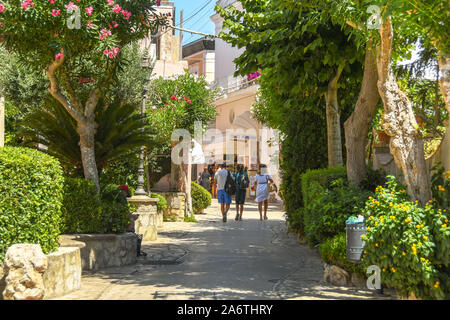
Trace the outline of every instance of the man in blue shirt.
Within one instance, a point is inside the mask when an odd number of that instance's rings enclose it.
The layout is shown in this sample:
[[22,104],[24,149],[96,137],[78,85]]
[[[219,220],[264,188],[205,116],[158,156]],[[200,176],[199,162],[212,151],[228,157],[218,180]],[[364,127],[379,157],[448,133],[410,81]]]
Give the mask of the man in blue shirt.
[[216,181],[218,192],[218,201],[221,205],[221,211],[223,218],[223,222],[227,222],[227,215],[232,199],[232,195],[227,193],[225,190],[225,185],[227,180],[227,176],[231,173],[226,169],[226,163],[222,163],[220,166],[220,169],[216,172],[214,177]]

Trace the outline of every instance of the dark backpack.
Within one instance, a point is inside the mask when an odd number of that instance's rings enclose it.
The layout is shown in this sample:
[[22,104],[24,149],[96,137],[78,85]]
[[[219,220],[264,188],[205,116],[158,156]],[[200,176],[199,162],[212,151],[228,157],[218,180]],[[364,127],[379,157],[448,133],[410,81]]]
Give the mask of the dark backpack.
[[226,193],[233,195],[236,193],[236,187],[235,182],[232,176],[231,177],[231,173],[227,170],[227,177],[224,189]]
[[244,189],[248,188],[249,184],[249,180],[247,176],[244,174],[242,174],[239,182],[238,182],[240,189]]

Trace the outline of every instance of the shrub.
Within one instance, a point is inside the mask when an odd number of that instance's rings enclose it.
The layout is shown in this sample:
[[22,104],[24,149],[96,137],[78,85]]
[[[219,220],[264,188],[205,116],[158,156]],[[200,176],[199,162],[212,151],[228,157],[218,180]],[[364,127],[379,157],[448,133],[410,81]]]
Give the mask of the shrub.
[[304,228],[304,214],[305,208],[300,207],[296,210],[290,214],[287,215],[287,219],[289,231],[292,232],[296,233],[303,234]]
[[102,214],[101,217],[101,233],[122,233],[126,232],[127,225],[130,221],[127,216],[130,211],[130,208],[127,199],[119,189],[119,186],[114,184],[108,184],[103,187],[101,191]]
[[350,272],[356,273],[360,278],[365,278],[365,274],[363,266],[361,264],[357,264],[347,261],[346,244],[346,233],[340,233],[332,238],[331,238],[320,244],[319,248],[319,252],[321,256],[323,262],[330,264],[336,265]]
[[328,188],[332,181],[342,178],[346,179],[346,171],[345,167],[331,167],[329,168],[323,169],[309,170],[301,175],[301,190],[303,197],[304,207],[307,207],[313,196],[314,198],[314,193],[310,190],[314,182],[316,182],[324,188]]
[[63,230],[64,233],[124,233],[129,222],[127,215],[130,209],[126,198],[118,188],[118,186],[111,184],[102,186],[100,197],[97,193],[95,186],[91,181],[80,178],[65,178],[63,209],[62,207],[64,225]]
[[396,288],[402,296],[408,297],[412,292],[417,297],[427,299],[449,299],[450,280],[449,276],[450,272],[449,264],[450,258],[450,228],[448,224],[448,212],[434,207],[432,200],[422,208],[417,202],[409,201],[405,191],[396,181],[394,177],[390,176],[386,188],[378,187],[374,198],[369,198],[364,209],[367,228],[367,233],[362,237],[366,243],[363,257],[365,265],[378,265],[382,270],[381,275],[382,283],[390,287]]
[[376,187],[382,185],[380,186],[385,186],[386,180],[386,175],[384,171],[380,169],[374,170],[369,165],[366,169],[366,174],[367,172],[366,178],[361,181],[360,186],[361,189],[366,190],[371,192],[375,192]]
[[432,173],[432,178],[431,176],[433,200],[434,198],[441,209],[450,208],[450,171],[445,171],[444,167],[440,167],[440,162],[432,168],[433,175]]
[[195,182],[191,182],[191,191],[192,203],[193,211],[195,214],[200,213],[209,206],[211,205],[212,196],[211,195],[207,190]]
[[2,147],[0,151],[0,261],[2,261],[7,250],[12,245],[18,243],[32,243],[40,245],[44,253],[50,252],[58,247],[58,239],[60,232],[63,183],[62,170],[58,161],[49,155],[33,149],[14,147]]
[[158,212],[162,212],[167,209],[167,201],[164,196],[161,195],[156,193],[151,193],[151,197],[153,198],[157,198],[160,200],[157,203],[157,208]]
[[360,214],[364,206],[366,200],[370,193],[361,191],[355,187],[348,184],[342,178],[332,182],[327,190],[318,183],[314,182],[307,188],[311,191],[310,202],[306,208],[304,215],[305,237],[309,245],[313,246],[329,239],[340,233],[345,231],[345,222],[350,216]]
[[64,187],[64,193],[62,211],[63,226],[62,233],[97,233],[101,231],[102,208],[102,204],[98,196],[95,185],[89,180],[81,178],[65,178]]

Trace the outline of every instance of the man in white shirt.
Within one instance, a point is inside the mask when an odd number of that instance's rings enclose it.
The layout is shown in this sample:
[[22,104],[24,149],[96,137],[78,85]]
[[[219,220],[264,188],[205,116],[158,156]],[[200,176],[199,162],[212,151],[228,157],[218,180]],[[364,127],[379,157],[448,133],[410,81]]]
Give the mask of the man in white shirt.
[[227,213],[230,207],[230,206],[232,199],[232,195],[227,193],[225,190],[225,186],[228,174],[230,174],[228,170],[226,168],[226,163],[223,163],[220,165],[220,169],[216,172],[214,177],[216,181],[217,185],[218,193],[218,201],[221,205],[221,210],[223,218],[223,222],[227,222]]

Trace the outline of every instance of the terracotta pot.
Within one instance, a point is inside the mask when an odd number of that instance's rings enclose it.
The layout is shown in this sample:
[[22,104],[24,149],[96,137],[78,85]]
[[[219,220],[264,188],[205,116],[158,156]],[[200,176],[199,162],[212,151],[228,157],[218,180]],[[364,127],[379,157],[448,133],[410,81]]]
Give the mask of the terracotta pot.
[[391,136],[389,136],[382,130],[377,130],[378,138],[379,142],[389,143],[390,137]]

